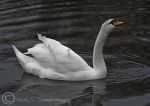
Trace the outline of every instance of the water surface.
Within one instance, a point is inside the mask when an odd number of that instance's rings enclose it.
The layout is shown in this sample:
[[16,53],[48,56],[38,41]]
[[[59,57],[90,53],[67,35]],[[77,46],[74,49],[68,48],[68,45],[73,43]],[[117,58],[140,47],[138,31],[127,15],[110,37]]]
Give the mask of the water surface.
[[[2,0],[0,3],[0,65],[0,94],[2,94],[9,91],[14,93],[15,97],[25,99],[21,101],[17,100],[13,103],[14,106],[27,105],[34,106],[32,105],[43,106],[82,106],[150,106],[150,46],[149,48],[150,42],[150,1],[148,0],[122,0],[124,1],[116,0],[35,0]],[[116,18],[127,22],[124,26],[117,28],[111,34],[106,41],[104,48],[104,55],[108,71],[107,79],[105,80],[74,82],[56,81],[44,79],[40,79],[34,76],[26,74],[19,64],[19,63],[12,49],[11,44],[13,44],[23,52],[25,52],[27,48],[31,47],[35,44],[41,42],[37,40],[37,33],[41,33],[47,37],[55,39],[72,49],[85,59],[88,64],[92,66],[92,56],[93,46],[101,25],[103,22],[110,18]],[[39,98],[49,99],[49,101],[39,101]],[[34,98],[34,100],[27,100],[30,98]],[[1,100],[0,105],[4,105]]]

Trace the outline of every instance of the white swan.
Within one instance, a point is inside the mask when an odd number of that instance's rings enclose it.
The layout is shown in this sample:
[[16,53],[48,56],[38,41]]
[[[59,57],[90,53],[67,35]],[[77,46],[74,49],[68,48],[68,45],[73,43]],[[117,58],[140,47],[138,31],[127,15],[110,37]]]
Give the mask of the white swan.
[[[28,50],[28,52],[23,54],[14,46],[12,44],[15,53],[20,63],[27,73],[33,74],[38,76],[41,78],[45,78],[57,80],[79,81],[84,80],[90,80],[101,79],[106,77],[107,72],[105,64],[103,57],[103,46],[106,38],[113,29],[117,26],[119,26],[123,24],[125,22],[121,22],[113,19],[108,20],[102,24],[102,26],[95,43],[93,55],[93,68],[88,65],[83,59],[72,50],[69,48],[63,45],[59,42],[55,40],[47,38],[46,37],[39,34],[38,35],[38,39],[42,41],[43,43],[38,44]],[[27,56],[24,54],[32,54],[33,56],[34,57]]]

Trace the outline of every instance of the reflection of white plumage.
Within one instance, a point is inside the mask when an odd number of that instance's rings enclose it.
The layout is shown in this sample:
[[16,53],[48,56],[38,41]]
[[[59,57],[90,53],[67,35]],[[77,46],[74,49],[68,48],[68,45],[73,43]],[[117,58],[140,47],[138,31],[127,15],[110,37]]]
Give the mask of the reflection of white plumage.
[[[107,73],[105,64],[103,58],[103,51],[102,53],[103,46],[105,39],[108,35],[115,27],[116,26],[120,25],[124,22],[115,21],[117,20],[110,19],[103,24],[99,33],[97,39],[95,43],[93,55],[93,64],[94,68],[90,67],[83,59],[72,50],[69,48],[63,45],[59,42],[55,40],[47,38],[46,37],[39,34],[38,35],[38,39],[42,41],[43,43],[35,45],[35,46],[31,48],[24,54],[19,51],[15,46],[13,46],[14,50],[19,61],[22,66],[26,71],[27,72],[38,76],[41,78],[45,78],[57,80],[71,80],[69,81],[78,80],[91,80],[105,78]],[[33,55],[33,57],[27,56],[25,54],[31,54]]]

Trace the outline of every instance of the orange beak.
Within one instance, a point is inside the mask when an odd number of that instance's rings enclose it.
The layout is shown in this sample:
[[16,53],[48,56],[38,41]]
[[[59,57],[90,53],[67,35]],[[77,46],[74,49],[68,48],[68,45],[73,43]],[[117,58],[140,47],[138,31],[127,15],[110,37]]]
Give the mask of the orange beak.
[[120,26],[124,24],[126,22],[116,21],[112,23],[114,24],[112,25],[116,26]]

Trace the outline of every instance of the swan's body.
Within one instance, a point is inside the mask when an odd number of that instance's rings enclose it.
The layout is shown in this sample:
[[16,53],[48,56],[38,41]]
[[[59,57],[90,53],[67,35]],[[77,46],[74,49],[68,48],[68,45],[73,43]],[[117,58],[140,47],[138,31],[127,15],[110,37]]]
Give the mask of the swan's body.
[[[93,64],[94,68],[90,67],[83,59],[72,50],[69,48],[63,45],[59,42],[55,40],[44,37],[42,35],[38,34],[38,37],[43,43],[35,45],[35,46],[29,49],[28,48],[28,52],[24,54],[20,52],[14,45],[13,48],[20,63],[27,73],[33,74],[38,76],[41,78],[45,78],[57,80],[68,80],[72,81],[83,80],[88,80],[101,79],[106,77],[107,70],[106,69],[105,63],[103,58],[103,54],[102,49],[103,51],[103,46],[105,39],[114,27],[116,27],[111,24],[108,24],[113,20],[111,19],[110,19],[103,24],[99,33],[97,39],[95,43],[93,55]],[[25,54],[32,54],[33,56],[34,57],[26,56]]]

